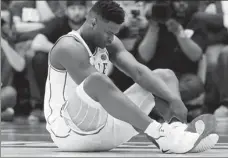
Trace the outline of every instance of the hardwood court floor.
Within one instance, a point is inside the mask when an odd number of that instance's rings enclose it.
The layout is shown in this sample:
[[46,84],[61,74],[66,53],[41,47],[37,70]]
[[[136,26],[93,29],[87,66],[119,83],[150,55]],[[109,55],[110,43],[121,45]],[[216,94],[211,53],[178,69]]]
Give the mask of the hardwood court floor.
[[63,157],[123,157],[228,157],[228,118],[223,119],[218,119],[218,132],[220,136],[219,143],[212,149],[208,151],[201,153],[181,154],[177,155],[171,154],[163,154],[150,142],[146,139],[144,135],[139,135],[133,138],[128,142],[111,151],[107,152],[95,152],[91,153],[79,152],[62,152],[58,150],[51,140],[50,137],[45,128],[45,124],[30,124],[25,121],[21,123],[16,122],[10,123],[1,122],[1,157]]

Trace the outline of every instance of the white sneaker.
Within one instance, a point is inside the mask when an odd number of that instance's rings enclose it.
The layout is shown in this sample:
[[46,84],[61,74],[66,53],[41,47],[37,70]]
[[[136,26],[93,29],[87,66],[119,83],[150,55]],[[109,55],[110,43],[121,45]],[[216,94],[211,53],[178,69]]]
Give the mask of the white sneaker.
[[199,144],[194,148],[190,151],[188,152],[192,153],[196,153],[203,152],[214,147],[217,142],[218,142],[219,138],[218,134],[211,134],[201,140]]
[[217,135],[216,130],[217,122],[215,116],[210,114],[205,114],[195,118],[188,126],[186,130],[187,131],[200,133],[200,136],[192,150],[188,152],[194,152],[194,153],[198,152],[202,152],[207,150],[213,148],[218,141],[219,139],[218,133]]
[[195,132],[199,134],[200,134],[199,140],[197,141],[192,150],[189,151],[189,153],[194,153],[203,152],[209,149],[213,148],[218,141],[219,137],[218,134],[215,133],[216,121],[214,116],[210,115],[206,114],[208,115],[202,115],[194,119],[189,125],[178,122],[173,123],[171,124],[172,128],[177,128],[180,130],[190,130],[191,132]]
[[198,133],[194,133],[186,131],[185,132],[186,127],[184,128],[181,126],[175,126],[175,124],[171,124],[163,123],[160,128],[159,131],[159,137],[153,139],[156,141],[157,145],[162,152],[165,153],[185,153],[191,150],[194,146],[200,135]]

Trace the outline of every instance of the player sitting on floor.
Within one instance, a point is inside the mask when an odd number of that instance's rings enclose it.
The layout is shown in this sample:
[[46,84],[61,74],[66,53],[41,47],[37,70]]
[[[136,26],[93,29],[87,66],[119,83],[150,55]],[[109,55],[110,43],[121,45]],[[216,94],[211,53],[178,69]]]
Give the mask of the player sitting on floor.
[[[169,70],[158,70],[152,71],[145,66],[139,63],[124,47],[121,41],[115,36],[124,20],[125,13],[118,3],[111,0],[102,0],[95,3],[89,12],[86,20],[79,30],[74,30],[66,35],[61,37],[55,44],[49,54],[49,65],[46,86],[44,109],[47,123],[47,128],[55,144],[63,151],[105,151],[110,150],[126,142],[140,132],[143,132],[153,139],[161,151],[168,153],[180,153],[205,151],[213,147],[218,140],[218,135],[212,133],[214,129],[214,118],[210,115],[201,116],[198,120],[194,120],[189,126],[185,124],[187,113],[186,107],[181,100],[177,86],[178,82],[174,74]],[[109,68],[109,60],[117,67],[124,72],[134,80],[135,84],[126,91],[122,93],[106,75]],[[149,117],[148,115],[155,105],[163,109],[154,101],[154,95],[166,101],[169,110],[170,118],[174,116],[183,122],[159,123]]]

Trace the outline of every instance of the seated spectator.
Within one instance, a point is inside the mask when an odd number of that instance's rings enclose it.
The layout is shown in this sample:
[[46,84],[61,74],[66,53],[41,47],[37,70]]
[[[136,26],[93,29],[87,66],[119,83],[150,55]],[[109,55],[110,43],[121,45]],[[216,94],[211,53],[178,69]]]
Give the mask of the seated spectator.
[[33,58],[32,60],[32,64],[36,80],[40,93],[41,98],[40,101],[41,103],[36,105],[32,113],[31,114],[30,119],[35,119],[44,120],[44,117],[42,112],[43,108],[44,93],[48,67],[48,54],[51,49],[56,41],[63,35],[64,35],[73,30],[77,30],[82,24],[84,22],[87,11],[86,1],[67,1],[67,8],[65,16],[61,17],[57,17],[53,19],[49,22],[45,24],[45,28],[40,30],[40,32],[33,40],[32,45],[32,49],[35,53]]
[[58,1],[48,0],[49,1],[44,0],[40,1],[42,0],[36,0],[36,9],[38,10],[40,17],[41,21],[44,22],[49,21],[53,18],[57,17],[61,17],[64,16],[65,4],[65,0]]
[[215,68],[213,77],[214,79],[215,84],[218,90],[219,95],[216,96],[219,96],[218,101],[219,105],[221,106],[221,105],[225,107],[226,108],[225,112],[224,110],[226,118],[228,115],[228,83],[227,85],[228,77],[228,46],[224,47],[226,48],[223,48],[220,54],[218,59],[218,63]]
[[[1,53],[2,51],[1,60],[1,69],[2,89],[1,93],[2,107],[2,120],[12,120],[14,114],[16,115],[18,111],[17,109],[23,109],[23,111],[25,111],[29,109],[27,107],[28,105],[18,108],[14,105],[18,104],[19,100],[19,94],[24,95],[18,91],[17,87],[14,83],[15,80],[18,80],[18,78],[15,79],[15,75],[23,73],[26,63],[24,56],[17,51],[15,49],[14,39],[15,39],[14,33],[12,32],[10,18],[10,13],[8,10],[7,6],[3,7],[3,4],[1,7],[1,15],[5,15],[1,17]],[[6,107],[11,107],[14,106],[14,109]],[[23,85],[23,82],[21,82],[20,85]]]
[[227,46],[228,42],[228,30],[227,32],[228,26],[228,10],[227,5],[228,7],[228,2],[226,1],[216,1],[214,2],[209,4],[205,10],[205,12],[200,12],[195,15],[195,24],[201,25],[204,26],[205,30],[207,30],[208,38],[208,45],[209,45],[206,50],[207,64],[207,73],[205,89],[206,89],[205,108],[208,112],[213,113],[221,104],[219,95],[218,88],[214,82],[213,75],[216,70],[217,72],[217,68],[219,64],[220,66],[220,61],[218,60],[221,52],[224,52],[224,50]]
[[[170,69],[175,73],[179,80],[180,95],[189,110],[197,108],[197,113],[195,112],[189,116],[189,121],[198,115],[199,115],[202,107],[202,104],[204,89],[203,77],[198,74],[205,74],[200,71],[199,66],[203,59],[203,53],[206,45],[205,40],[207,37],[205,31],[198,27],[193,27],[191,20],[193,14],[197,11],[197,7],[198,3],[195,1],[174,1],[169,4],[173,8],[172,17],[160,17],[160,12],[156,13],[154,8],[155,3],[152,10],[149,10],[148,16],[149,20],[149,26],[147,31],[143,39],[139,41],[135,48],[138,52],[137,59],[146,64],[149,68],[153,70],[159,68],[166,68]],[[163,2],[159,2],[155,4],[157,4]],[[197,100],[198,102],[194,101]]]
[[211,84],[213,87],[213,91],[210,91],[213,93],[208,93],[208,95],[206,97],[206,103],[207,107],[206,111],[213,114],[221,105],[223,110],[219,114],[227,117],[228,115],[228,83],[227,85],[228,77],[228,46],[227,46],[223,48],[219,54],[218,61],[212,73],[212,79]]
[[63,15],[65,7],[64,1],[47,1],[33,0],[31,1],[12,1],[10,5],[10,9],[13,15],[12,19],[13,19],[17,33],[22,33],[31,31],[38,30],[44,27],[44,23],[49,21],[53,18],[57,17],[61,17]]
[[13,79],[14,75],[14,71],[16,71],[20,72],[24,69],[25,65],[25,61],[24,58],[19,55],[10,45],[5,39],[1,38],[1,82],[2,80],[1,87],[1,109],[2,111],[1,116],[1,120],[4,121],[12,121],[14,113],[13,107],[16,105],[17,96],[17,92],[16,91],[12,84]]
[[[2,3],[1,1],[1,8],[2,32],[2,37],[9,43],[9,47],[15,51],[13,52],[17,52],[19,56],[23,57],[25,61],[24,62],[24,66],[23,71],[14,71],[13,74],[12,84],[17,93],[16,100],[16,105],[14,108],[14,115],[17,116],[25,116],[29,114],[31,109],[30,101],[31,97],[30,92],[30,88],[28,83],[34,83],[34,82],[30,77],[28,72],[30,67],[29,56],[32,53],[29,53],[30,44],[29,41],[24,42],[20,42],[20,39],[18,40],[17,32],[16,32],[13,21],[12,20],[12,13],[13,13],[9,8],[11,5],[8,0],[8,5],[4,5],[3,1]],[[4,118],[5,116],[5,112],[7,115],[8,111],[7,109],[4,113]],[[31,86],[32,89],[34,89],[34,86]],[[12,113],[12,110],[10,110],[10,113]]]
[[195,19],[197,19],[196,25],[197,24],[204,25],[205,28],[208,32],[208,38],[209,38],[208,42],[208,47],[206,51],[208,67],[208,71],[212,71],[214,68],[216,66],[219,54],[224,47],[225,47],[228,42],[228,35],[227,28],[226,28],[228,24],[226,24],[228,20],[226,20],[227,18],[226,14],[228,14],[228,7],[227,9],[228,2],[226,1],[217,1],[213,3],[210,3],[206,9],[205,8],[205,12],[201,12],[195,15]]
[[[41,18],[37,9],[36,8],[36,2],[35,0],[33,1],[12,1],[9,8],[12,14],[12,19],[15,26],[15,29],[17,33],[22,33],[37,30],[44,27],[44,26],[41,21]],[[44,12],[46,12],[45,9],[47,8],[44,8]],[[48,18],[48,13],[47,16]]]

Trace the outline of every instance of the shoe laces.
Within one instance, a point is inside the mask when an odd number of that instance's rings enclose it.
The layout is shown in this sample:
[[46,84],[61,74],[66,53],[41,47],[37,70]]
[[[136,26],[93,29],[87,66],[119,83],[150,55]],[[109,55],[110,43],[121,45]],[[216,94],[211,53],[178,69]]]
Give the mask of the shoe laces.
[[162,124],[159,130],[160,134],[160,136],[166,136],[170,134],[171,134],[172,130],[171,126],[169,125],[171,124],[169,124],[165,122],[165,123]]
[[188,127],[187,124],[186,124],[179,122],[174,122],[170,124],[171,128],[180,130],[183,131],[181,130],[185,131],[187,128]]

